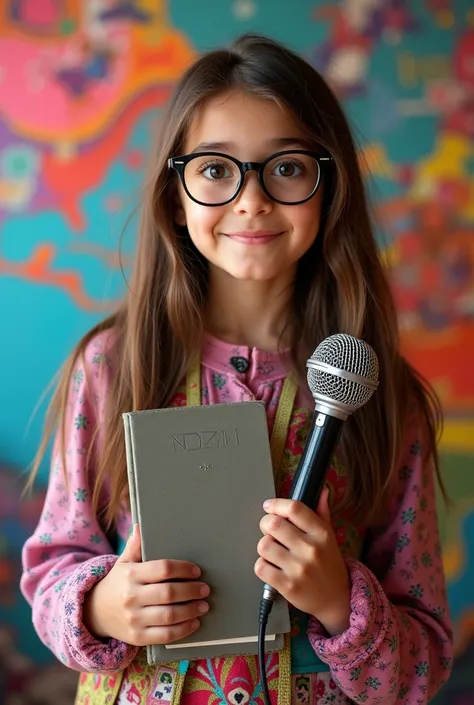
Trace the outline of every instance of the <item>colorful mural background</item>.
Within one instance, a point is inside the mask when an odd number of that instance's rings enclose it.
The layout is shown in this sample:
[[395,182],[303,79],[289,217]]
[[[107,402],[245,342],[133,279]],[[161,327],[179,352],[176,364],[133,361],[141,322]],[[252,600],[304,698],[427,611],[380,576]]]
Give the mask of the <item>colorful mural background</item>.
[[[47,679],[57,672],[29,625],[29,613],[17,590],[20,547],[41,507],[41,495],[20,504],[20,480],[37,447],[44,415],[44,403],[34,412],[52,378],[80,335],[107,311],[124,286],[117,252],[122,229],[139,195],[143,171],[159,113],[183,68],[201,51],[226,42],[244,31],[258,30],[284,41],[301,53],[326,75],[343,101],[354,126],[388,261],[391,265],[406,355],[433,382],[443,401],[447,421],[441,444],[444,474],[454,504],[449,513],[441,511],[446,566],[459,655],[454,676],[440,700],[459,705],[474,700],[474,447],[474,75],[474,10],[468,0],[343,0],[336,2],[265,0],[171,0],[4,0],[0,4],[0,267],[2,404],[0,414],[0,586],[0,654],[9,654],[0,667],[0,703],[10,703],[22,691],[23,703],[53,702],[51,694],[40,695]],[[135,227],[133,217],[123,235],[123,263],[126,267],[133,251]],[[70,701],[70,679],[63,673],[55,695],[62,704]]]

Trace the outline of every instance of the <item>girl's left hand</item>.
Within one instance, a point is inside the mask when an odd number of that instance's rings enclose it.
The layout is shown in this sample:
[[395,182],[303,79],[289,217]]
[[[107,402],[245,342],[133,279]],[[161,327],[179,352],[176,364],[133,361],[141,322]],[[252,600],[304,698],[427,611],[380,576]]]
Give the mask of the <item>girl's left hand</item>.
[[329,492],[326,486],[321,494],[316,513],[300,502],[286,499],[273,499],[263,505],[268,514],[261,519],[260,527],[264,535],[257,548],[260,557],[255,564],[255,573],[264,582],[273,587],[296,608],[319,619],[331,637],[341,633],[349,627],[350,607],[350,583],[347,570],[331,525],[328,501]]

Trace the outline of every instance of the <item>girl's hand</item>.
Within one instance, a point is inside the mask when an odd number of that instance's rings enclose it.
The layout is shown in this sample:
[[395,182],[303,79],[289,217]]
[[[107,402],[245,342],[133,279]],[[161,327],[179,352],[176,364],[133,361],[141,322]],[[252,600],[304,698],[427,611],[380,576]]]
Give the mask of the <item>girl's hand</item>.
[[87,594],[84,606],[83,622],[97,638],[114,638],[136,646],[170,643],[188,636],[197,630],[200,625],[198,618],[208,611],[208,603],[201,599],[209,595],[209,586],[195,580],[201,573],[199,567],[185,561],[169,560],[160,560],[141,562],[141,545],[139,528],[136,524],[124,551],[108,574]]
[[260,557],[255,564],[255,573],[264,582],[273,587],[296,608],[319,619],[331,636],[341,633],[349,627],[350,607],[350,583],[348,573],[331,526],[327,486],[321,494],[316,513],[300,502],[284,499],[273,499],[263,505],[268,513],[260,522],[260,527],[264,535],[257,548]]

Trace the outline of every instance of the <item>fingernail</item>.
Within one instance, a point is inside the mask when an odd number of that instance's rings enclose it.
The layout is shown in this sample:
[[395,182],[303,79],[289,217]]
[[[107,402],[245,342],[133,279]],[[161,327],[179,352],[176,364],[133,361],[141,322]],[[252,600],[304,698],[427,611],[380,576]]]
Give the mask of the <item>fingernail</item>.
[[191,627],[192,629],[196,629],[200,626],[200,622],[199,619],[196,619],[191,622]]
[[201,596],[205,596],[209,595],[210,591],[210,589],[208,585],[203,585],[200,590],[200,592]]
[[266,500],[263,504],[263,507],[266,511],[270,506],[271,500]]
[[200,613],[202,614],[206,613],[209,609],[209,607],[208,603],[204,602],[203,602],[199,604],[198,608]]
[[194,566],[193,571],[193,575],[197,577],[201,574],[201,570],[198,566]]

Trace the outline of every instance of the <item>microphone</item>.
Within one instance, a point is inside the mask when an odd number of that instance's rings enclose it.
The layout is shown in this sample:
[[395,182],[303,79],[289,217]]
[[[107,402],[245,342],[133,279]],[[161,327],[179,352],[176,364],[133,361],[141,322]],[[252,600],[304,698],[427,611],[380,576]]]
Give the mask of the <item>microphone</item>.
[[[344,421],[369,400],[378,386],[379,365],[377,357],[370,345],[363,341],[347,334],[335,334],[323,340],[307,362],[307,381],[315,402],[315,412],[304,450],[297,469],[290,494],[290,498],[300,501],[311,508],[315,508],[325,482],[328,471],[342,431]],[[270,696],[268,686],[265,661],[265,636],[267,621],[278,592],[269,585],[265,583],[260,604],[258,638],[258,658],[261,684],[265,705],[270,705]]]
[[[378,386],[379,364],[376,354],[368,343],[347,334],[335,334],[323,340],[307,362],[307,381],[315,402],[315,412],[304,450],[293,481],[290,498],[300,501],[311,508],[315,508],[323,487],[346,419],[369,400]],[[267,619],[274,601],[278,594],[274,588],[265,583],[260,610],[260,619]]]

